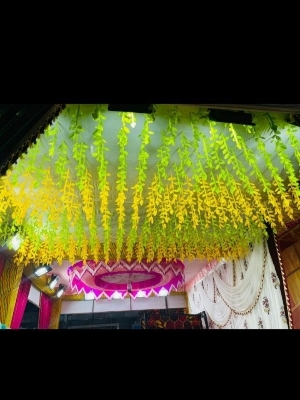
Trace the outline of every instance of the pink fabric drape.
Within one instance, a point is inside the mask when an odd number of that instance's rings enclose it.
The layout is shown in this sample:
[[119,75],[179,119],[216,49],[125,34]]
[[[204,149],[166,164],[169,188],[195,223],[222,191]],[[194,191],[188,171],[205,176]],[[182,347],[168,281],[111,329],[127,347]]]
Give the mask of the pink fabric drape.
[[11,329],[19,329],[21,324],[26,306],[28,299],[29,292],[31,287],[31,281],[25,276],[23,276],[20,283],[19,287],[16,301],[13,315],[11,325]]
[[1,252],[0,255],[0,278],[2,274],[4,269],[5,261],[5,257]]
[[49,329],[51,315],[52,305],[52,299],[44,293],[42,292],[41,291],[40,302],[39,318],[38,325],[38,329]]

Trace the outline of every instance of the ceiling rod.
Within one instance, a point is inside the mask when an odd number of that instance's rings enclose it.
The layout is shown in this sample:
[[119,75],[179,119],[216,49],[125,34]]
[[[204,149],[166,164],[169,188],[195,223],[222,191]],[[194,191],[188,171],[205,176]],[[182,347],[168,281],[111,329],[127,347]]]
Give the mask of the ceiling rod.
[[300,113],[300,104],[192,104],[197,105],[203,107],[203,108],[231,110],[250,111],[271,111],[275,112],[296,113]]

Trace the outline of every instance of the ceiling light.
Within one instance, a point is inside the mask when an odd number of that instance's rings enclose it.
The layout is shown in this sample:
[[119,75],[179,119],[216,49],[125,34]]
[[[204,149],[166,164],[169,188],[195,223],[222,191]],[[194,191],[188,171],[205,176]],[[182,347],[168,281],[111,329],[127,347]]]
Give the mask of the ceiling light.
[[136,297],[143,298],[141,297],[146,297],[146,292],[145,291],[141,291],[141,290],[137,293]]
[[48,265],[43,265],[39,267],[34,271],[35,275],[39,277],[51,271],[52,269],[52,267]]
[[53,274],[50,280],[49,285],[49,287],[52,291],[58,282],[60,278],[59,277],[59,276]]
[[169,293],[167,289],[163,288],[161,288],[159,292],[159,296],[167,296]]
[[65,285],[61,284],[60,284],[57,292],[56,295],[57,298],[60,298],[65,291],[66,291],[67,287]]
[[89,291],[91,292],[85,294],[85,300],[93,300],[95,299],[95,295],[94,295],[93,291]]
[[122,299],[122,294],[120,292],[116,291],[115,293],[114,291],[114,295],[113,293],[112,299]]

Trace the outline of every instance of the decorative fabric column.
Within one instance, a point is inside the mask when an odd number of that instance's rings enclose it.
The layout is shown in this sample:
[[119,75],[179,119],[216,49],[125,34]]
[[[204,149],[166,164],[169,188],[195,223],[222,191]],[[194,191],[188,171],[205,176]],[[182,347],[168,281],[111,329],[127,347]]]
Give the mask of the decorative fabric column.
[[10,327],[13,315],[19,287],[21,281],[23,270],[23,264],[17,266],[12,258],[8,258],[10,259],[6,259],[2,274],[0,281],[0,321],[8,327]]
[[40,298],[40,307],[39,314],[38,329],[49,329],[50,325],[50,321],[52,308],[52,299],[44,293],[42,291]]
[[2,275],[5,263],[5,257],[1,252],[0,254],[0,277],[1,279],[1,275]]
[[29,292],[31,287],[31,282],[27,277],[23,275],[18,291],[18,293],[16,301],[13,315],[11,325],[11,329],[19,329],[21,324],[26,306],[28,299]]
[[58,329],[59,327],[59,323],[62,305],[62,299],[60,298],[61,299],[56,299],[52,301],[52,306],[50,320],[49,329]]

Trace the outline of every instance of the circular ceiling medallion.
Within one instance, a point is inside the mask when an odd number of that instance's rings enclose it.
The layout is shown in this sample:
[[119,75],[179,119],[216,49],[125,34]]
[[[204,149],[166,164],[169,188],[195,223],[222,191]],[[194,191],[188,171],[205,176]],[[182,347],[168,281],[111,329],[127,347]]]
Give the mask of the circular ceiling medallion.
[[123,260],[117,261],[111,261],[108,263],[101,261],[97,263],[93,260],[87,260],[86,262],[80,261],[69,267],[68,271],[70,283],[70,294],[85,292],[83,293],[87,294],[93,292],[95,298],[98,299],[103,295],[110,299],[113,298],[123,298],[128,294],[134,298],[143,296],[147,297],[152,293],[158,295],[167,294],[172,290],[177,290],[184,282],[184,264],[179,260],[168,261],[163,260],[159,263],[156,261],[149,262],[143,261],[139,262],[135,260],[129,263]]

